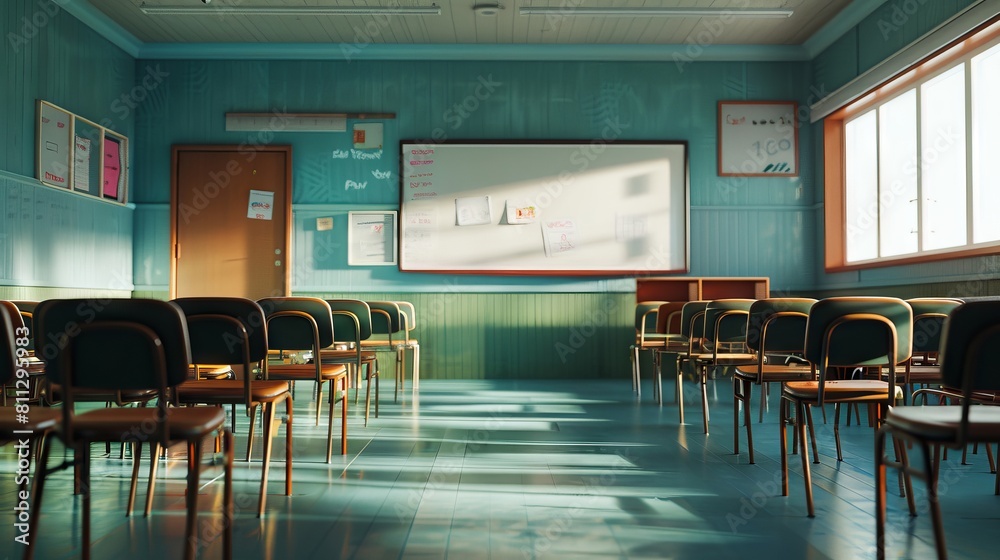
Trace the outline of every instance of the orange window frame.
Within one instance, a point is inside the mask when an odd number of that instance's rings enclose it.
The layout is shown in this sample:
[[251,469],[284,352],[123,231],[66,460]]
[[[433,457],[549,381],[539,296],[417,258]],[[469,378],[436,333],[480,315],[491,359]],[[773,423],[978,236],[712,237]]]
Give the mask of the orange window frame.
[[954,250],[887,258],[855,264],[846,261],[846,242],[845,121],[872,108],[944,70],[1000,38],[1000,15],[985,22],[962,37],[942,47],[912,67],[908,68],[826,117],[823,122],[825,255],[825,271],[838,272],[907,264],[912,264],[991,254],[1000,254],[1000,242],[986,246],[965,247]]

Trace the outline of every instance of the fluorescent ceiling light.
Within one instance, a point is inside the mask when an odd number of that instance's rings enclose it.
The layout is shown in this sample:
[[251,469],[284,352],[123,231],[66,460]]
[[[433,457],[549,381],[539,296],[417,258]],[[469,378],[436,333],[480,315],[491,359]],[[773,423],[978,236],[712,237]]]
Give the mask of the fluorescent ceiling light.
[[282,16],[319,15],[441,15],[441,8],[435,4],[428,6],[401,6],[397,5],[383,6],[292,6],[280,7],[268,6],[220,5],[184,6],[152,6],[142,3],[139,7],[144,14],[151,15],[259,15]]
[[736,17],[759,18],[787,18],[793,15],[793,10],[787,9],[756,9],[696,8],[654,7],[562,7],[524,6],[519,9],[520,15],[594,16],[622,16],[687,17]]

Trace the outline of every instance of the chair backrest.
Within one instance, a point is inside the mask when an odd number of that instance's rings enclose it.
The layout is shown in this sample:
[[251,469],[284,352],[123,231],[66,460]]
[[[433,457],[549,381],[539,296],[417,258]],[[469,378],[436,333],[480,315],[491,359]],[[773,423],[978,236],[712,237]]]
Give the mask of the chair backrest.
[[682,310],[686,302],[674,301],[676,302],[666,302],[660,305],[657,311],[657,317],[656,332],[666,334],[672,334],[679,335],[681,332],[681,316]]
[[938,353],[941,346],[941,337],[946,317],[963,302],[957,299],[943,298],[915,298],[907,300],[913,311],[913,333],[912,349],[913,353]]
[[[993,360],[993,351],[1000,346],[1000,301],[975,301],[962,304],[953,310],[946,319],[941,348],[941,374],[945,385],[969,391],[976,390],[1000,391],[1000,376]],[[967,397],[963,402],[970,402]]]
[[276,350],[312,350],[316,352],[334,343],[334,330],[331,306],[324,300],[310,297],[271,297],[261,299],[257,302],[264,312],[267,325],[268,348]]
[[657,312],[660,305],[668,303],[664,301],[642,301],[635,304],[634,319],[634,326],[637,334],[645,328],[649,332],[655,332]]
[[895,365],[908,361],[911,354],[912,328],[912,310],[908,303],[898,298],[864,296],[848,297],[827,298],[816,302],[810,310],[806,331],[805,358],[817,366],[820,378],[818,402],[823,403],[825,378],[829,367],[866,367],[889,366],[889,394],[894,396],[895,384]]
[[403,329],[407,334],[408,338],[408,333],[416,328],[416,319],[415,308],[412,302],[404,301],[396,301],[395,303],[398,305],[402,314]]
[[16,354],[17,346],[15,341],[22,332],[18,332],[14,322],[14,317],[20,317],[17,309],[12,303],[5,301],[0,301],[0,387],[15,379],[16,365],[17,358]]
[[748,348],[762,356],[767,352],[803,354],[805,345],[806,326],[809,312],[816,300],[808,298],[769,298],[756,301],[750,306],[746,340]]
[[360,341],[369,339],[372,334],[372,316],[370,306],[365,301],[350,299],[331,299],[326,301],[330,305],[333,315],[334,330],[336,342],[353,342],[360,345]]
[[[153,359],[148,348],[141,344],[150,334],[155,335],[164,357],[164,381],[169,388],[186,380],[191,357],[188,334],[183,313],[175,303],[151,299],[60,299],[42,301],[35,310],[34,319],[37,331],[36,340],[47,342],[35,354],[46,362],[46,378],[55,383],[62,383],[63,371],[73,371],[72,386],[81,388],[134,390],[158,388],[160,381],[151,368],[137,367],[137,364],[147,364]],[[73,352],[65,351],[72,345]]]
[[393,334],[397,334],[401,332],[403,327],[402,313],[399,306],[396,302],[388,301],[367,301],[372,313],[372,334],[389,335],[390,341]]
[[193,363],[200,364],[250,365],[267,357],[267,329],[263,311],[259,304],[249,299],[225,297],[188,297],[173,300],[185,313],[188,327]]
[[702,338],[704,329],[704,312],[709,302],[702,300],[688,301],[683,305],[681,317],[681,334],[691,339],[696,338]]
[[744,342],[746,339],[747,325],[750,307],[756,300],[748,299],[737,299],[723,299],[710,301],[705,308],[704,325],[704,337],[708,343],[721,343]]

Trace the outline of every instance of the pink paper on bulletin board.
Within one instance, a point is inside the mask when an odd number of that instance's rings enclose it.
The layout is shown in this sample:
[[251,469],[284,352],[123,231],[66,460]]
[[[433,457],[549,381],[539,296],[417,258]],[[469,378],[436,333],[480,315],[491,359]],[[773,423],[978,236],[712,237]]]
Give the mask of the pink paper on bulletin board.
[[120,144],[115,140],[109,138],[105,138],[104,145],[104,173],[103,196],[109,198],[118,200],[121,168]]

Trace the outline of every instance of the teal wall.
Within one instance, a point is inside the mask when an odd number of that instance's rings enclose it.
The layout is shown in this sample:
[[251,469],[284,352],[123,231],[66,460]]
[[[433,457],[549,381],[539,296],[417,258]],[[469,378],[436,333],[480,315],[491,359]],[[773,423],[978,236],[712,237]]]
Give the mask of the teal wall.
[[0,35],[5,43],[1,63],[5,78],[0,90],[0,251],[0,298],[31,299],[67,295],[128,295],[133,289],[132,209],[44,186],[35,180],[35,152],[36,100],[44,99],[129,137],[134,134],[135,112],[126,102],[136,86],[135,60],[49,0],[13,0],[0,3]]
[[[152,65],[167,75],[154,100],[138,109],[135,194],[137,217],[135,279],[138,290],[166,290],[169,266],[165,243],[169,233],[169,153],[172,144],[290,144],[293,148],[293,200],[296,216],[293,291],[369,289],[406,292],[450,290],[472,292],[634,292],[634,281],[617,279],[460,278],[457,282],[437,275],[405,274],[391,268],[347,268],[343,230],[316,233],[312,218],[331,214],[338,225],[352,208],[395,208],[398,204],[398,140],[403,139],[556,139],[687,140],[690,146],[691,274],[702,276],[756,275],[772,277],[772,285],[783,290],[806,289],[813,284],[812,176],[810,125],[803,125],[799,178],[721,178],[716,175],[716,101],[739,99],[808,99],[808,63],[697,62],[679,66],[672,62],[611,62],[339,61],[139,60],[136,75]],[[385,122],[385,146],[378,160],[333,159],[333,151],[351,149],[351,133],[231,133],[224,130],[225,112],[391,112],[398,116]],[[363,190],[345,190],[346,181],[368,182]],[[375,179],[374,171],[391,172],[391,179]]]
[[[228,60],[169,60],[134,58],[46,0],[12,0],[0,6],[6,81],[0,88],[0,194],[5,218],[0,233],[0,297],[35,298],[108,293],[166,297],[169,269],[169,158],[173,144],[290,144],[293,148],[294,214],[293,291],[301,294],[411,300],[417,305],[424,378],[533,377],[627,377],[634,280],[618,278],[524,278],[404,274],[391,267],[346,267],[344,218],[349,209],[392,209],[398,205],[398,141],[402,139],[593,139],[612,134],[623,140],[687,140],[690,148],[690,274],[697,276],[770,276],[774,294],[892,289],[913,292],[990,291],[1000,267],[994,257],[828,275],[822,269],[822,153],[820,126],[809,125],[807,106],[819,96],[835,90],[967,5],[970,0],[889,0],[808,62],[611,62]],[[34,179],[34,102],[44,98],[131,138],[133,210],[40,187]],[[716,175],[716,102],[743,99],[789,99],[800,103],[800,176],[796,178],[721,178]],[[334,151],[351,149],[350,133],[226,133],[223,114],[231,112],[392,112],[397,118],[385,121],[385,145],[378,160],[334,159]],[[48,205],[63,217],[50,225],[34,224]],[[315,217],[334,216],[334,231],[316,232]],[[155,87],[136,90],[147,76],[156,76]],[[348,180],[367,183],[364,189],[344,189]],[[391,171],[390,179],[376,178],[374,172]]]

